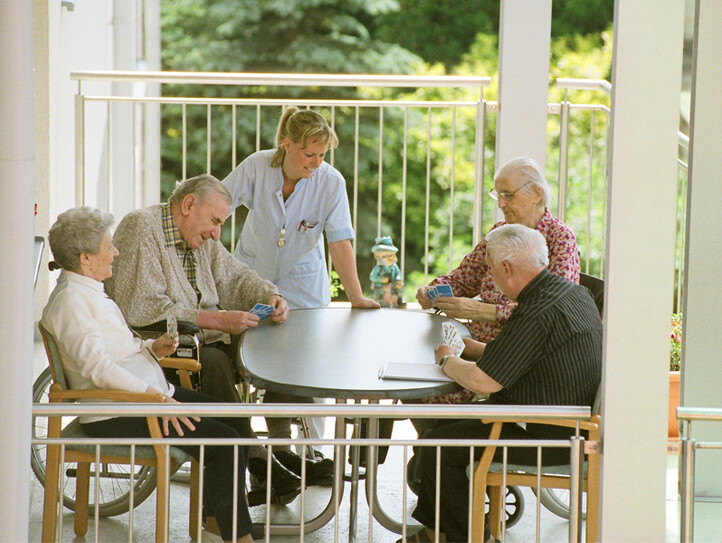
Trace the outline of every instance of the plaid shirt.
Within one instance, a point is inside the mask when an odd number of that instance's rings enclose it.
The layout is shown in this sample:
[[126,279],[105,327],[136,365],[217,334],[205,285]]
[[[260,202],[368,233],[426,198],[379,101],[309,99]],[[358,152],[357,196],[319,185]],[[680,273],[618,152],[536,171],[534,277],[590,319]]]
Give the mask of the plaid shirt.
[[197,285],[197,262],[195,250],[191,249],[183,239],[172,216],[170,202],[162,205],[162,223],[167,247],[174,247],[179,258],[182,263],[186,276],[196,292],[199,300],[202,297]]

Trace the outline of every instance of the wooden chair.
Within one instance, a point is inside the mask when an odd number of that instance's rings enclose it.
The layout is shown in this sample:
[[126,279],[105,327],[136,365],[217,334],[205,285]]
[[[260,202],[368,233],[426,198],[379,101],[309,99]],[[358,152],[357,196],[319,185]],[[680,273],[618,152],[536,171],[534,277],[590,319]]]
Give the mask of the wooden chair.
[[[169,447],[167,453],[164,444],[149,446],[135,446],[135,465],[156,467],[156,541],[164,542],[168,526],[168,481],[165,475],[175,467],[191,459],[191,481],[189,531],[191,537],[195,537],[198,529],[199,467],[198,462],[176,447]],[[68,390],[57,344],[51,334],[39,322],[39,328],[45,347],[54,382],[50,390],[49,399],[51,403],[83,400],[141,402],[145,403],[162,402],[163,398],[158,394],[142,393],[114,390]],[[76,536],[82,536],[87,532],[89,501],[90,465],[96,462],[96,445],[65,445],[64,463],[77,462],[77,485],[74,527]],[[55,541],[59,499],[60,445],[47,445],[42,539],[43,543]],[[62,429],[62,417],[48,417],[48,438],[89,438],[83,431],[77,418]],[[131,465],[130,445],[103,445],[100,451],[100,463]],[[186,374],[201,370],[197,360],[176,359],[162,359],[161,366],[167,363]],[[147,421],[151,437],[163,437],[157,417],[148,416]]]
[[[507,464],[505,474],[501,463],[491,461],[496,451],[496,446],[486,446],[474,473],[473,512],[484,511],[486,490],[489,489],[489,524],[492,535],[496,538],[500,538],[501,516],[504,504],[502,498],[503,492],[502,486],[504,477],[506,486],[525,486],[533,488],[538,485],[537,465]],[[589,454],[585,461],[583,477],[583,490],[587,493],[586,528],[586,543],[597,542],[599,508],[599,454]],[[540,480],[541,488],[570,489],[569,464],[560,466],[543,466]],[[587,442],[600,442],[601,416],[599,409],[601,396],[598,391],[591,418],[580,422],[580,429],[589,431]],[[481,420],[492,425],[489,440],[499,439],[503,423],[514,424],[527,421],[516,418],[505,420]],[[474,514],[472,526],[473,541],[483,541],[485,519],[483,514]],[[543,421],[544,424],[574,428],[575,421]]]

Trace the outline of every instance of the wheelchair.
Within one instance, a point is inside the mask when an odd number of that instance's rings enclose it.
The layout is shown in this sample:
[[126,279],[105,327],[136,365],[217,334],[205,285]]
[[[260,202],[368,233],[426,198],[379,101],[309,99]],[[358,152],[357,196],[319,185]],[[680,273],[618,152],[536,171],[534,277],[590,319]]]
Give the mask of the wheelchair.
[[[130,467],[125,464],[102,464],[98,475],[100,479],[100,490],[97,504],[100,516],[105,517],[121,515],[129,511],[130,507],[131,479]],[[181,343],[175,356],[166,359],[172,367],[174,359],[186,363],[189,359],[198,362],[199,344],[197,336],[199,329],[194,323],[178,321],[178,329]],[[138,506],[152,494],[156,486],[156,468],[138,465],[132,475],[134,505]],[[76,483],[77,469],[75,464],[69,464],[64,473],[63,505],[75,512]],[[46,478],[46,444],[32,444],[31,449],[31,468],[40,484],[44,486]],[[33,383],[33,403],[48,403],[48,394],[53,381],[51,369],[48,365]],[[149,326],[134,329],[143,339],[157,337],[166,332],[166,321],[161,321]],[[47,418],[33,417],[32,439],[46,439],[48,430]],[[197,372],[190,377],[186,371],[180,371],[179,379],[182,385],[188,388],[198,387]],[[70,423],[74,417],[63,417],[63,427]],[[93,470],[91,478],[97,474]]]

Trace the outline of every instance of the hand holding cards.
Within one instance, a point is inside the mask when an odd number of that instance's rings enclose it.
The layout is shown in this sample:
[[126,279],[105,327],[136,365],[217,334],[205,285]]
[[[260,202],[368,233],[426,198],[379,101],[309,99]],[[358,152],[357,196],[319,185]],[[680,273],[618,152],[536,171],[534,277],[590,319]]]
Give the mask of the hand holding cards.
[[433,304],[437,297],[454,297],[453,292],[450,285],[446,284],[440,284],[428,289],[426,292],[426,295]]
[[175,337],[178,329],[177,324],[177,320],[176,316],[172,315],[167,317],[166,322],[167,320],[167,334],[171,339]]
[[274,310],[274,307],[269,305],[257,303],[250,311],[250,313],[258,315],[260,320],[262,320],[269,316]]
[[451,322],[443,322],[441,326],[442,326],[443,343],[450,346],[455,352],[455,356],[460,356],[465,348],[465,344],[455,327]]

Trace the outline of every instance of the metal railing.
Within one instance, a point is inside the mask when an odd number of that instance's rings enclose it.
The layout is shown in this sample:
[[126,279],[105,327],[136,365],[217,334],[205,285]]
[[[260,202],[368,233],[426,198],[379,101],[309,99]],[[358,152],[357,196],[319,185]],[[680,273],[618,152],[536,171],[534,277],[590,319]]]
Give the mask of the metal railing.
[[[336,476],[329,503],[318,517],[307,521],[305,514],[309,503],[305,489],[301,491],[299,524],[274,524],[272,510],[267,506],[263,520],[265,541],[271,541],[271,536],[277,534],[296,534],[302,542],[306,534],[321,527],[335,517],[334,541],[339,541],[338,513],[343,493],[341,471],[346,457],[345,446],[370,446],[368,465],[375,466],[375,446],[390,446],[403,448],[403,462],[401,484],[402,506],[400,522],[390,520],[376,498],[377,469],[366,467],[366,494],[369,505],[368,528],[368,542],[374,541],[373,530],[375,518],[383,527],[407,535],[407,462],[409,447],[469,447],[471,458],[484,445],[496,445],[505,449],[517,447],[535,447],[540,456],[542,448],[568,448],[581,451],[577,437],[570,440],[527,441],[464,439],[444,441],[406,439],[346,438],[344,421],[351,419],[407,418],[462,419],[507,419],[511,416],[526,420],[554,420],[579,421],[590,418],[589,407],[539,406],[421,405],[376,404],[372,405],[246,404],[33,404],[33,417],[94,415],[101,416],[176,416],[253,417],[324,416],[337,418],[337,437],[332,439],[226,439],[166,438],[159,441],[167,447],[180,444],[201,446],[201,459],[206,445],[226,445],[236,447],[262,443],[268,445],[270,450],[275,446],[290,444],[333,446]],[[97,452],[101,445],[120,444],[135,446],[158,444],[158,439],[51,439],[36,437],[32,446],[61,445],[61,463],[66,447],[81,443],[96,445]],[[573,508],[570,513],[569,541],[581,541],[580,518]],[[581,462],[570,461],[570,485],[581,493]],[[97,508],[95,508],[95,541],[103,541],[102,530]],[[128,541],[133,539],[133,505],[131,501],[128,525]],[[240,485],[245,483],[245,474],[232,473]],[[98,491],[100,477],[96,476],[91,496]],[[537,521],[536,541],[540,541],[540,525]],[[438,482],[435,509],[439,515]],[[471,504],[473,485],[470,480],[469,499]],[[440,457],[437,453],[437,470],[438,474]],[[201,525],[196,535],[200,541]],[[62,514],[59,529],[62,535]],[[199,512],[203,500],[199,498]],[[506,527],[502,525],[502,538]]]
[[697,450],[717,450],[722,451],[722,441],[710,442],[700,442],[692,438],[692,422],[722,422],[722,408],[709,408],[677,407],[677,417],[682,424],[680,475],[680,493],[681,497],[680,520],[680,542],[685,543],[690,543],[694,541],[694,516],[695,494],[695,459]]
[[[89,71],[70,74],[79,83],[76,99],[76,203],[90,203],[123,214],[132,209],[161,201],[162,185],[168,190],[172,181],[206,172],[223,179],[245,156],[271,146],[281,109],[290,105],[317,109],[324,114],[342,138],[338,149],[330,151],[328,161],[346,177],[356,238],[353,245],[358,260],[373,268],[371,251],[358,247],[358,239],[367,244],[380,235],[391,235],[399,248],[399,266],[408,283],[420,284],[456,266],[494,222],[494,202],[485,196],[494,181],[495,116],[500,104],[484,100],[484,90],[490,83],[489,77],[431,76],[381,76],[377,75],[138,72]],[[548,145],[546,171],[556,195],[549,209],[570,226],[577,236],[583,272],[604,278],[607,189],[608,181],[609,97],[611,86],[605,80],[557,79],[555,93],[563,92],[561,101],[548,103]],[[678,226],[675,307],[681,307],[688,138],[680,133]],[[232,250],[244,211],[234,214],[224,240]],[[92,158],[94,184],[87,185],[89,154],[102,154]],[[134,164],[130,172],[115,171],[118,162]],[[423,229],[423,244],[416,235],[411,247],[408,234]],[[117,203],[132,194],[132,202],[125,207]],[[112,89],[97,93],[100,84]],[[91,134],[99,134],[103,145]],[[178,164],[169,157],[180,156]]]

